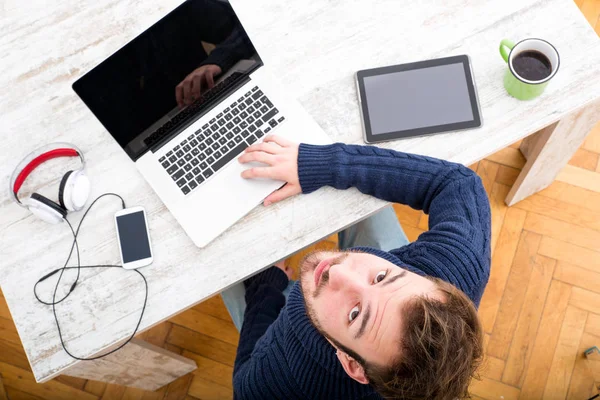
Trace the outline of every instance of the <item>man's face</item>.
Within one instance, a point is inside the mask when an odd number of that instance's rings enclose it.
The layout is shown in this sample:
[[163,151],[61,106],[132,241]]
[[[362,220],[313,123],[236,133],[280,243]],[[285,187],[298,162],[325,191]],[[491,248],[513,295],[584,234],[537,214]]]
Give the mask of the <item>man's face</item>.
[[321,333],[332,338],[336,341],[355,352],[369,362],[381,365],[389,365],[399,354],[399,348],[403,305],[413,297],[426,295],[433,298],[441,297],[432,281],[395,265],[379,257],[367,253],[343,252],[317,252],[306,257],[301,264],[301,285],[310,319]]

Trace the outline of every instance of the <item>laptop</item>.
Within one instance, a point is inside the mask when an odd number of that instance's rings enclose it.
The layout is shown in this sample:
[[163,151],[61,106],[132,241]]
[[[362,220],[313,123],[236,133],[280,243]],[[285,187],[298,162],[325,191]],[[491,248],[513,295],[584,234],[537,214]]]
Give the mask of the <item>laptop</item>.
[[250,165],[241,165],[236,159],[248,146],[263,141],[266,135],[275,134],[299,143],[326,144],[331,142],[324,132],[297,102],[288,98],[260,57],[229,2],[220,0],[187,0],[72,84],[73,89],[135,164],[140,172],[197,246],[204,247],[260,203],[268,195],[282,186],[285,182],[270,180],[245,180],[239,174]]

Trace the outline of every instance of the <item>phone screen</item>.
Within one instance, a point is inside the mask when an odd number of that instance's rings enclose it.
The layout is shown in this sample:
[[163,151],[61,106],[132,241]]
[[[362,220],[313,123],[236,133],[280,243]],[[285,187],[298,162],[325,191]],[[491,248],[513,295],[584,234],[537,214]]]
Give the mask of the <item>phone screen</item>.
[[116,219],[122,254],[123,262],[127,263],[151,257],[151,253],[146,224],[143,211],[133,213],[119,216]]

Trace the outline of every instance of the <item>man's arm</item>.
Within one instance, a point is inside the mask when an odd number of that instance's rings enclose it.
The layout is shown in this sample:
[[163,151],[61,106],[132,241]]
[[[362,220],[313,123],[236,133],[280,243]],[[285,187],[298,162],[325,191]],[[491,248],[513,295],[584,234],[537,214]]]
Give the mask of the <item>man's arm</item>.
[[244,316],[244,321],[241,329],[234,369],[234,377],[243,365],[249,360],[257,341],[262,337],[269,327],[277,318],[281,309],[285,304],[285,298],[282,293],[288,283],[288,278],[282,270],[276,267],[272,267],[250,278],[244,282],[246,289],[245,299],[246,301],[246,310]]
[[429,231],[422,234],[416,242],[391,252],[408,264],[416,266],[427,274],[456,283],[477,305],[489,276],[490,260],[490,232],[491,228],[489,202],[479,177],[472,171],[462,165],[428,157],[398,152],[370,146],[360,146],[337,144],[325,146],[314,146],[302,144],[299,149],[298,166],[300,184],[304,193],[309,193],[324,185],[342,189],[356,187],[362,192],[384,200],[408,205],[429,215]]
[[261,168],[252,168],[243,172],[242,176],[248,178],[258,177],[285,180],[288,184],[265,199],[265,206],[301,192],[309,193],[323,186],[331,186],[338,189],[357,188],[362,192],[389,201],[405,204],[429,214],[430,230],[420,236],[417,242],[392,251],[405,263],[416,266],[427,274],[454,282],[477,304],[489,275],[490,259],[490,217],[489,202],[480,180],[472,171],[461,165],[437,159],[368,146],[345,145],[340,143],[324,146],[298,145],[278,137],[266,137],[265,143],[250,146],[239,160],[243,162],[259,161],[270,166]]

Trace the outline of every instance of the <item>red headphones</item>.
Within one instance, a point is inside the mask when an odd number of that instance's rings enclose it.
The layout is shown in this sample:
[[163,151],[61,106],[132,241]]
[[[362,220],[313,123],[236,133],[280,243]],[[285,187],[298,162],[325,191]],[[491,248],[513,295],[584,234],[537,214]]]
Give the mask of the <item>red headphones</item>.
[[[12,174],[9,188],[16,202],[23,207],[27,208],[37,217],[47,222],[54,224],[61,222],[67,215],[68,211],[80,211],[84,206],[88,199],[90,191],[90,183],[84,171],[85,161],[82,153],[76,146],[66,143],[54,143],[35,150],[22,160]],[[41,164],[49,160],[60,157],[79,157],[82,164],[80,169],[68,171],[62,178],[59,186],[58,203],[44,196],[34,192],[22,201],[18,197],[18,193],[26,178]]]

